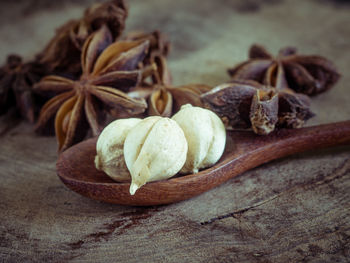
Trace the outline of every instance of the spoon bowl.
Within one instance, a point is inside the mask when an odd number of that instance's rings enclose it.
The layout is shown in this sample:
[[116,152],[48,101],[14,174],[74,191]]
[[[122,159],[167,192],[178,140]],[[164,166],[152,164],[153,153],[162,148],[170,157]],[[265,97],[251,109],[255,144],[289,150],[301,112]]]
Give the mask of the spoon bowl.
[[96,169],[94,164],[97,137],[82,142],[66,150],[59,156],[56,167],[58,176],[65,185],[72,190],[82,195],[93,199],[115,204],[145,206],[167,204],[185,200],[209,190],[238,175],[261,164],[296,153],[339,145],[345,145],[350,144],[350,121],[341,122],[292,130],[286,129],[276,131],[267,136],[260,136],[248,131],[228,131],[225,152],[217,164],[210,168],[203,170],[198,173],[174,177],[166,180],[148,183],[140,188],[133,196],[129,194],[130,183],[119,183],[112,180],[103,172]]

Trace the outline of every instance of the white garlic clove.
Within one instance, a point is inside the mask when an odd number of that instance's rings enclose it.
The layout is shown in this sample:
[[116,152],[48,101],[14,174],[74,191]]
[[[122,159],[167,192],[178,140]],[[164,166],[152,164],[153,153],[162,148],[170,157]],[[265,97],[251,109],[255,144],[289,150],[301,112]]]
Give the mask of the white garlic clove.
[[168,118],[164,118],[157,116],[152,116],[143,120],[132,129],[127,136],[124,145],[124,155],[126,164],[130,172],[132,179],[130,190],[131,195],[135,194],[136,190],[142,186],[147,182],[155,181],[169,178],[177,174],[185,163],[188,148],[186,139],[182,130],[176,122]]
[[182,106],[180,111],[171,118],[176,121],[183,130],[188,143],[188,148],[187,159],[183,167],[180,172],[183,173],[197,173],[199,169],[208,167],[216,163],[220,158],[224,152],[226,140],[226,131],[223,123],[219,117],[212,111],[198,107],[194,107],[187,103],[186,105]]
[[131,182],[131,177],[125,163],[123,151],[124,147],[124,142],[127,135],[131,128],[133,127],[141,121],[141,119],[135,118],[130,118],[128,119],[121,119],[114,121],[104,128],[99,137],[97,141],[96,148],[97,155],[95,157],[95,166],[98,170],[102,170],[110,177],[114,180],[118,182]]

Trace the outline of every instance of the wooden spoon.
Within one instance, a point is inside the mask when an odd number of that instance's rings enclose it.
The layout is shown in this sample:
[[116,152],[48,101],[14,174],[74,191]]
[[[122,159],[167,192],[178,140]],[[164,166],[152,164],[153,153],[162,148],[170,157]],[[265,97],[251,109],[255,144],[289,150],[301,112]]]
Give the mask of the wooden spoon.
[[226,149],[220,161],[214,166],[197,173],[161,181],[148,183],[138,190],[134,196],[129,194],[130,183],[118,183],[109,178],[105,173],[97,170],[94,165],[94,158],[96,154],[96,138],[89,139],[70,148],[61,154],[57,162],[57,173],[64,184],[74,191],[84,196],[94,199],[110,203],[141,206],[167,204],[176,202],[190,198],[206,191],[246,171],[266,162],[289,155],[310,150],[314,150],[333,146],[350,144],[350,121],[291,130],[286,129],[277,131],[267,136],[259,136],[247,131],[228,131]]

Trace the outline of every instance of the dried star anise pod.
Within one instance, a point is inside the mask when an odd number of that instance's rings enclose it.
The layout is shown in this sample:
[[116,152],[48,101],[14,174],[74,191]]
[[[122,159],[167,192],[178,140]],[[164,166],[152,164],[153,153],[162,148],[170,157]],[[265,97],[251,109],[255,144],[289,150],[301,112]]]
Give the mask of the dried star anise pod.
[[137,31],[128,33],[125,39],[128,40],[149,40],[150,44],[149,52],[148,53],[144,60],[146,63],[144,64],[149,64],[152,56],[154,56],[154,54],[159,55],[157,56],[161,55],[165,57],[169,54],[170,50],[170,42],[166,36],[166,35],[161,32],[157,30],[154,31],[150,33],[146,33],[141,31]]
[[186,84],[188,85],[176,86],[177,87],[168,86],[156,85],[152,93],[149,98],[148,103],[148,114],[166,117],[170,117],[180,109],[182,105],[186,104],[190,104],[194,106],[202,106],[200,95],[210,90],[212,87],[202,84]]
[[55,116],[55,131],[59,146],[59,150],[62,151],[74,144],[82,140],[86,135],[88,126],[91,127],[93,135],[97,135],[102,129],[101,121],[103,120],[102,115],[108,110],[113,109],[119,111],[127,112],[129,116],[134,114],[138,114],[145,111],[147,105],[144,100],[133,99],[122,91],[127,91],[132,87],[138,85],[141,79],[142,71],[137,68],[138,63],[143,59],[147,51],[149,45],[148,41],[118,41],[113,43],[113,38],[107,26],[103,25],[100,29],[91,35],[86,41],[83,47],[81,58],[82,74],[79,80],[75,81],[65,78],[57,76],[47,76],[34,86],[35,92],[55,92],[59,94],[47,102],[43,107],[40,114],[37,125],[37,130],[41,131],[48,125],[50,120]]
[[92,33],[99,29],[102,25],[106,25],[112,33],[113,40],[119,37],[124,28],[126,18],[128,13],[125,5],[124,0],[113,0],[107,2],[94,4],[84,12],[84,16],[78,20],[71,20],[59,28],[57,30],[56,34],[46,47],[38,56],[40,63],[47,65],[51,73],[52,72],[67,74],[73,76],[79,76],[81,70],[80,63],[80,55],[84,42],[90,35]]
[[251,127],[255,133],[265,135],[273,131],[275,127],[298,128],[302,126],[308,119],[314,116],[310,109],[309,98],[305,95],[296,93],[289,89],[277,89],[272,87],[264,86],[257,82],[244,80],[236,80],[231,83],[222,84],[216,87],[201,96],[204,105],[218,114],[222,119],[226,126],[238,129],[245,129]]
[[[333,63],[324,57],[312,55],[298,55],[296,49],[292,47],[287,47],[280,50],[278,55],[274,57],[263,47],[259,45],[252,45],[249,52],[249,60],[246,61],[228,70],[229,73],[234,80],[241,79],[250,80],[254,80],[265,85],[271,86],[275,86],[278,81],[283,82],[283,88],[288,88],[292,89],[296,92],[311,95],[315,95],[330,89],[338,80],[340,75]],[[285,74],[282,76],[277,76],[278,68],[282,67]],[[278,77],[284,77],[284,80],[279,80]]]
[[166,36],[162,33],[157,30],[150,33],[140,32],[136,31],[127,34],[126,39],[129,40],[149,40],[150,44],[149,50],[147,54],[142,62],[138,67],[144,67],[156,65],[159,71],[155,70],[150,74],[150,78],[143,78],[142,86],[152,86],[157,84],[170,85],[171,83],[171,75],[166,64],[166,57],[170,51],[170,42]]
[[[99,29],[102,25],[106,25],[111,32],[112,36],[115,38],[119,37],[124,29],[128,11],[124,0],[114,0],[101,3],[95,3],[85,11],[80,27],[78,32],[84,32],[95,31]],[[89,36],[85,35],[85,39]]]
[[155,83],[156,84],[149,84],[145,86],[139,87],[128,94],[134,97],[142,97],[148,100],[148,115],[154,115],[166,117],[170,117],[181,108],[181,106],[188,103],[194,106],[202,106],[202,102],[200,98],[201,94],[209,91],[212,87],[202,84],[190,84],[173,87],[171,84],[171,77],[167,65],[165,57],[161,55],[155,55],[151,57],[150,63],[157,66],[151,75]]
[[0,68],[0,114],[6,113],[8,109],[12,107],[16,107],[20,114],[30,122],[34,122],[39,105],[41,101],[32,92],[32,85],[40,80],[46,73],[45,68],[40,64],[36,62],[31,62],[23,63],[21,57],[17,55],[9,55],[6,64]]

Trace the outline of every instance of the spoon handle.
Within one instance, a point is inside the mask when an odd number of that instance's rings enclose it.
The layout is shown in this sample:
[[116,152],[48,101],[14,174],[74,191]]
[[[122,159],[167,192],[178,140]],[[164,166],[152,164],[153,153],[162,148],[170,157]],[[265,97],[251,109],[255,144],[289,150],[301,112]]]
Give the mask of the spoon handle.
[[246,156],[250,161],[248,161],[250,167],[254,167],[262,163],[297,153],[313,150],[323,149],[328,147],[346,145],[350,144],[350,121],[345,121],[334,123],[298,129],[286,129],[278,131],[270,136],[265,136],[245,137],[242,143],[250,145]]

